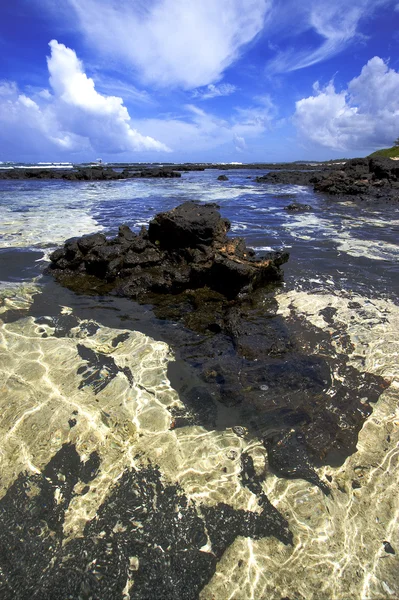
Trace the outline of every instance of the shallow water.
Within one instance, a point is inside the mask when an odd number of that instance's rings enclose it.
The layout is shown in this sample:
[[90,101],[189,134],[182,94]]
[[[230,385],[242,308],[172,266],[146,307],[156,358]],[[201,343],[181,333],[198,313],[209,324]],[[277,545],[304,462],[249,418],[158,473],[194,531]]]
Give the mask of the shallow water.
[[[110,182],[0,181],[0,361],[1,383],[0,466],[1,540],[9,539],[24,519],[27,549],[14,542],[15,561],[25,565],[25,581],[19,584],[18,573],[1,563],[0,590],[6,598],[26,598],[34,588],[45,599],[63,585],[62,564],[70,562],[70,573],[77,569],[78,556],[89,556],[85,569],[96,582],[114,582],[110,597],[104,589],[94,597],[237,599],[324,598],[399,598],[398,532],[399,384],[398,372],[399,284],[398,212],[390,206],[366,208],[317,196],[308,187],[256,184],[253,171],[228,171],[228,182],[217,182],[218,171],[186,173],[174,180],[134,180]],[[356,451],[340,466],[319,467],[317,475],[330,483],[330,497],[303,479],[291,480],[276,477],[268,467],[267,454],[261,440],[245,431],[241,437],[231,426],[206,427],[199,424],[173,428],[173,411],[185,407],[170,378],[173,351],[165,342],[175,325],[157,320],[149,307],[136,305],[127,300],[78,296],[42,276],[48,252],[67,238],[100,230],[113,235],[122,221],[137,230],[161,210],[167,210],[188,199],[219,203],[222,215],[232,220],[232,234],[244,236],[248,244],[259,250],[288,248],[292,256],[284,267],[285,281],[276,291],[278,310],[306,354],[323,356],[325,339],[331,352],[361,373],[381,376],[389,383],[360,432]],[[245,524],[262,516],[258,496],[241,482],[241,453],[251,455],[264,493],[282,517],[261,534]],[[160,481],[144,475],[141,490],[157,489],[144,517],[137,508],[136,517],[112,510],[124,496],[124,477],[136,477],[150,466],[159,465]],[[145,586],[154,574],[146,568],[149,558],[137,541],[151,546],[151,560],[159,566],[159,552],[167,558],[163,567],[175,585],[161,593],[155,584],[151,594]],[[194,542],[195,562],[178,573],[172,561],[182,561],[190,511],[200,520]],[[88,542],[93,538],[109,543],[108,563],[118,556],[119,569],[98,575],[93,565],[102,562]],[[169,514],[161,500],[169,492],[175,501],[169,524],[181,546],[158,539],[162,527],[155,517]],[[240,523],[230,540],[217,513],[219,502],[230,506]],[[312,205],[313,211],[292,214],[284,208],[294,200]],[[35,501],[52,506],[55,516],[31,516]],[[64,466],[80,459],[80,465],[95,463],[89,478],[81,465],[75,475]],[[78,458],[57,462],[66,443],[77,450]],[[42,545],[43,565],[36,557],[38,539]],[[336,371],[328,395],[343,375]],[[130,550],[121,557],[113,543]],[[51,460],[55,461],[58,479],[51,474]],[[51,502],[47,498],[46,483],[51,481]],[[16,514],[12,507],[17,503],[25,508]],[[176,481],[181,489],[170,491]],[[39,581],[40,568],[46,573]]]

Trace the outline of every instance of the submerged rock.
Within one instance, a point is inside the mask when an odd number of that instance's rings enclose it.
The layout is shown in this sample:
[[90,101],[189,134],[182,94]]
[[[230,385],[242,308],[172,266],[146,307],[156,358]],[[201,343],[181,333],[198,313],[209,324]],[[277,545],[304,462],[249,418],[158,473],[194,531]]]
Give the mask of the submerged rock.
[[64,527],[67,512],[76,495],[76,485],[86,483],[89,491],[101,463],[98,455],[93,453],[85,463],[73,444],[64,444],[42,471],[31,475],[21,472],[0,501],[0,538],[2,549],[0,556],[0,598],[24,600],[35,596],[43,600],[73,598],[105,600],[122,598],[128,581],[131,587],[130,597],[140,599],[197,600],[200,592],[215,573],[218,562],[238,536],[259,539],[273,537],[287,545],[293,543],[293,536],[286,520],[266,498],[261,511],[255,512],[235,508],[222,503],[212,506],[201,505],[200,509],[188,498],[177,484],[165,483],[158,468],[146,464],[136,469],[125,469],[98,509],[96,516],[86,522],[82,535],[73,539],[66,538]]
[[172,210],[159,214],[150,222],[148,230],[144,227],[139,234],[135,234],[125,225],[121,226],[117,237],[110,239],[101,234],[94,234],[66,241],[64,247],[53,252],[50,258],[52,262],[51,269],[56,278],[70,287],[79,288],[85,279],[84,287],[86,292],[91,285],[89,277],[97,278],[92,287],[98,290],[101,283],[106,284],[106,291],[141,300],[147,293],[179,293],[189,289],[207,288],[218,292],[228,299],[235,298],[238,294],[252,290],[265,283],[280,279],[280,265],[287,261],[289,254],[276,252],[257,258],[253,250],[247,248],[242,238],[228,238],[226,234],[230,228],[230,221],[221,217],[215,204],[202,205],[192,202],[186,202]]
[[321,481],[311,464],[303,437],[294,430],[288,432],[265,438],[264,444],[268,451],[268,461],[270,466],[274,471],[278,475],[290,478],[299,478],[304,479],[320,488],[324,494],[329,495],[330,489],[325,483]]
[[227,181],[230,179],[225,175],[219,175],[217,179],[219,181]]

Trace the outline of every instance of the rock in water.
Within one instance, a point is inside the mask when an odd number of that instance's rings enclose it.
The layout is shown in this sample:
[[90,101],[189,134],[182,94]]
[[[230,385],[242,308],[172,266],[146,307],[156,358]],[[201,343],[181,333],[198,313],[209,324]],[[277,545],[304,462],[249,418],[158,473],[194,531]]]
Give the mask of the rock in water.
[[399,167],[396,162],[388,158],[379,157],[371,158],[355,159],[347,161],[341,170],[332,172],[315,182],[314,190],[335,195],[350,195],[354,196],[359,195],[379,198],[383,197],[399,200]]
[[147,229],[143,228],[139,234],[133,233],[126,225],[122,225],[116,238],[107,240],[101,233],[67,241],[63,248],[57,250],[50,255],[52,272],[59,281],[70,287],[83,291],[110,292],[141,300],[147,293],[179,293],[189,289],[207,288],[219,292],[229,299],[235,298],[239,293],[248,292],[263,284],[280,278],[280,265],[288,260],[288,253],[274,252],[257,259],[253,250],[247,248],[242,238],[227,238],[230,222],[222,218],[215,204],[202,205],[194,202],[186,202],[172,210],[156,215]]
[[203,245],[209,246],[218,242],[222,244],[225,240],[226,234],[230,228],[230,222],[226,219],[222,219],[218,210],[218,206],[214,204],[201,205],[191,202],[186,202],[175,208],[170,211],[156,215],[149,225],[148,233],[150,241],[155,243],[158,241],[163,249],[194,248]]
[[294,202],[285,207],[285,210],[293,212],[309,211],[313,208],[308,204]]
[[330,488],[323,482],[322,482],[314,469],[311,465],[302,435],[295,432],[295,429],[285,433],[281,433],[273,437],[264,439],[264,444],[268,453],[268,459],[270,467],[275,471],[276,475],[288,478],[297,478],[304,479],[320,488],[325,495],[330,495]]

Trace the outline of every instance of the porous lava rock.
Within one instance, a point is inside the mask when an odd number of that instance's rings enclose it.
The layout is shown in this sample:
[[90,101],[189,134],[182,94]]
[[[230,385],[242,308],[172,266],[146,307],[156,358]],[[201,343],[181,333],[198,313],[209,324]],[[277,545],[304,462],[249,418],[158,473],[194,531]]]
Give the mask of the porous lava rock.
[[256,288],[263,284],[280,278],[280,267],[288,258],[288,253],[274,252],[257,258],[254,251],[246,247],[244,239],[226,237],[230,227],[229,221],[221,217],[217,205],[186,202],[176,208],[155,216],[147,229],[143,227],[139,234],[133,233],[127,225],[120,226],[118,236],[108,240],[101,232],[67,240],[63,246],[51,254],[51,270],[58,280],[70,287],[91,291],[106,291],[140,300],[148,293],[180,293],[188,289],[208,288],[230,299]]
[[331,172],[314,182],[314,187],[315,191],[337,195],[347,195],[354,196],[359,195],[379,198],[384,197],[395,199],[399,199],[399,166],[397,162],[388,158],[376,157],[372,158],[354,159],[346,162],[342,169]]

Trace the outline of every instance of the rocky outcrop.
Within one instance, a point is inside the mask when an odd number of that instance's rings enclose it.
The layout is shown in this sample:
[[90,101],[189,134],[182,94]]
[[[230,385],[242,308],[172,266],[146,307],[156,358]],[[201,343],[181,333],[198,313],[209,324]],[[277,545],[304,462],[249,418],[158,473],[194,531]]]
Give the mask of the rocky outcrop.
[[330,172],[325,170],[321,171],[295,170],[282,170],[278,171],[272,171],[261,177],[256,177],[256,181],[259,183],[280,184],[303,185],[311,185],[322,178],[324,173],[325,174]]
[[361,158],[349,160],[342,165],[334,164],[329,165],[323,164],[319,166],[319,170],[309,170],[308,166],[304,165],[305,169],[272,171],[256,179],[258,183],[304,185],[313,185],[315,191],[340,196],[357,196],[363,199],[376,199],[399,200],[399,164],[392,159],[381,157],[373,158]]
[[219,175],[217,179],[219,181],[227,181],[230,179],[225,175]]
[[334,171],[324,176],[315,183],[314,187],[315,191],[337,195],[347,195],[354,196],[358,195],[377,198],[386,197],[395,198],[399,199],[399,165],[394,161],[388,158],[378,157],[374,158],[354,159],[347,162],[341,170]]
[[276,252],[257,258],[253,250],[247,248],[242,238],[228,238],[226,234],[230,227],[229,221],[221,217],[215,204],[202,205],[192,202],[187,202],[170,211],[158,214],[150,223],[148,230],[144,227],[139,234],[135,234],[125,225],[120,226],[118,236],[109,240],[103,234],[98,233],[68,240],[63,247],[51,254],[51,269],[56,278],[74,287],[83,285],[87,291],[91,284],[127,297],[142,299],[149,293],[180,293],[188,289],[208,288],[230,299],[280,277],[280,267],[288,258],[288,254]]
[[132,178],[168,178],[181,177],[181,173],[173,169],[168,167],[136,169],[130,168],[126,168],[122,171],[117,171],[108,167],[96,167],[81,168],[74,169],[42,169],[38,168],[26,169],[12,169],[0,171],[0,179],[13,179],[17,180],[34,179],[61,179],[71,181],[101,181],[116,180]]

